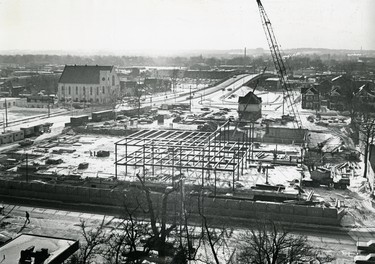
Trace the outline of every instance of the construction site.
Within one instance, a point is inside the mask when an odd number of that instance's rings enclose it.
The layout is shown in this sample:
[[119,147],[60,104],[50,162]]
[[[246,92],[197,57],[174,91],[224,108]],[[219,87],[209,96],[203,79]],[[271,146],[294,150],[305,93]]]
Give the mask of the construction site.
[[[37,139],[41,133],[51,133],[52,123],[39,134],[25,133],[31,129],[21,128],[24,133],[16,139],[9,141],[5,133],[1,143],[5,144],[24,140],[1,153],[1,194],[74,201],[103,203],[105,199],[92,194],[85,198],[79,196],[86,192],[104,193],[122,190],[138,182],[139,176],[154,189],[162,192],[167,187],[182,183],[192,194],[203,191],[206,196],[240,201],[245,200],[256,202],[273,202],[297,208],[305,207],[304,218],[296,218],[292,210],[290,219],[297,221],[339,225],[345,210],[338,196],[321,198],[318,190],[304,188],[318,187],[344,189],[352,185],[351,180],[359,177],[364,172],[354,146],[343,131],[350,120],[336,113],[334,118],[342,122],[331,122],[329,126],[321,124],[327,117],[314,115],[314,111],[302,111],[300,89],[292,89],[287,81],[287,72],[268,18],[259,0],[259,9],[277,74],[281,85],[281,91],[269,91],[264,86],[264,80],[274,75],[270,73],[246,74],[230,77],[216,85],[195,90],[163,97],[159,102],[156,97],[152,108],[145,101],[139,111],[116,109],[69,117],[69,122],[65,122],[64,128],[42,140]],[[116,205],[116,197],[106,201],[110,205]],[[59,198],[58,193],[61,187],[64,195]],[[87,188],[84,193],[75,188]],[[38,142],[24,139],[31,137]]]
[[[349,116],[337,111],[318,111],[311,109],[303,109],[301,105],[301,86],[291,87],[287,80],[288,73],[270,22],[261,2],[257,0],[258,6],[274,64],[275,71],[231,76],[211,86],[173,94],[166,94],[159,98],[149,97],[150,102],[139,99],[139,109],[130,108],[122,103],[109,110],[73,115],[71,111],[53,119],[32,121],[37,124],[11,126],[0,136],[0,198],[29,199],[39,202],[45,201],[75,208],[86,207],[107,214],[117,215],[126,198],[127,205],[143,216],[137,196],[125,195],[133,188],[148,188],[155,202],[162,201],[169,189],[177,190],[180,194],[167,201],[168,220],[172,220],[187,209],[197,223],[202,209],[197,207],[202,196],[206,199],[202,206],[207,218],[216,224],[223,222],[244,226],[257,219],[269,219],[292,225],[297,224],[353,228],[370,226],[375,219],[370,198],[372,187],[364,176],[365,165],[358,144],[353,143]],[[278,78],[281,90],[268,90],[265,85],[265,80],[272,76]]]
[[[209,126],[210,121],[204,114],[206,110],[179,110],[181,121],[175,123],[175,109],[153,111],[154,118],[149,114],[148,118],[155,120],[150,123],[142,123],[133,117],[115,121],[111,114],[102,117],[100,122],[93,122],[98,114],[70,117],[70,122],[54,131],[54,124],[50,129],[53,133],[45,132],[42,136],[30,137],[36,141],[25,146],[18,143],[12,148],[2,152],[2,179],[1,195],[28,197],[78,203],[93,203],[99,205],[118,206],[120,193],[131,186],[139,184],[138,176],[142,178],[154,191],[163,193],[168,186],[178,186],[183,182],[185,192],[193,197],[203,192],[206,196],[225,203],[230,199],[239,208],[246,200],[258,209],[238,210],[238,215],[232,212],[233,206],[228,213],[235,217],[257,217],[255,211],[260,211],[278,218],[306,223],[339,225],[345,213],[343,198],[338,195],[321,197],[318,190],[334,187],[338,190],[350,186],[350,179],[357,178],[360,172],[358,163],[345,161],[346,152],[334,150],[336,163],[329,166],[320,166],[323,155],[314,154],[313,148],[306,148],[306,142],[315,143],[305,139],[314,137],[307,129],[291,128],[293,121],[269,124],[242,120],[241,114],[232,109],[224,110],[230,115],[236,115],[236,120],[221,121],[214,126]],[[212,211],[213,215],[224,214],[223,210]],[[37,138],[43,136],[47,137],[41,141]],[[217,108],[213,113],[224,111]]]

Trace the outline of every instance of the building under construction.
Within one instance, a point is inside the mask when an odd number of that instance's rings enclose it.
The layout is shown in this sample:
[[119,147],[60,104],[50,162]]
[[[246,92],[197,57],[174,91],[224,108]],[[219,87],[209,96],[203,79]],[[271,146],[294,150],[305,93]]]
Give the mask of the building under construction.
[[[120,168],[125,167],[125,176],[136,171],[143,177],[147,177],[148,181],[154,179],[159,181],[163,176],[166,183],[174,182],[184,174],[186,182],[203,187],[210,186],[214,187],[215,194],[217,186],[225,186],[234,189],[235,183],[244,172],[250,157],[250,149],[251,143],[248,137],[242,133],[242,139],[238,138],[237,141],[229,140],[229,134],[230,122],[228,121],[213,132],[182,131],[170,130],[140,130],[115,143],[115,173],[117,178]],[[218,177],[218,173],[227,177]]]

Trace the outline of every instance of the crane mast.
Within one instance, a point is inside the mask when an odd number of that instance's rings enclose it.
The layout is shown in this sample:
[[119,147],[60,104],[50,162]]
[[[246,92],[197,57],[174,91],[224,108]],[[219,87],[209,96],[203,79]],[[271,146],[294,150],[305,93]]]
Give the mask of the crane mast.
[[[293,106],[295,102],[294,101],[294,97],[290,87],[287,81],[287,70],[278,45],[271,23],[263,6],[260,0],[256,0],[257,2],[263,27],[267,40],[272,57],[277,73],[279,79],[283,90],[283,94],[286,93],[287,96],[283,96],[283,105],[286,97],[289,102],[289,106],[291,111],[298,129],[302,127],[302,123],[297,109]],[[284,110],[283,113],[284,116]]]

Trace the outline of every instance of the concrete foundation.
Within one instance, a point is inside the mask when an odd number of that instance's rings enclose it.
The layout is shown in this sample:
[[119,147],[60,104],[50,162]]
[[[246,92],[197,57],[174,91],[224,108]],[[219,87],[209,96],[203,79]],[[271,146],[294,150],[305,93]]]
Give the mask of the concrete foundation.
[[[225,217],[241,221],[245,221],[250,219],[269,218],[278,221],[282,221],[292,223],[298,223],[324,225],[339,225],[343,212],[335,208],[328,208],[277,203],[256,201],[206,197],[198,203],[199,196],[186,196],[186,209],[193,215],[199,215],[198,205],[199,203],[204,214],[210,217]],[[121,190],[71,186],[67,185],[58,185],[35,183],[30,183],[15,181],[0,180],[0,195],[4,195],[21,198],[30,198],[61,202],[77,203],[107,206],[117,206],[121,207],[125,202],[130,209],[136,207],[137,202],[144,203],[143,208],[148,207],[143,199],[137,199],[132,195],[126,195],[128,188]],[[176,193],[170,195],[168,202],[168,211],[171,218],[175,216],[180,209],[181,204],[179,199],[180,195]],[[161,204],[162,193],[152,193],[152,202]]]

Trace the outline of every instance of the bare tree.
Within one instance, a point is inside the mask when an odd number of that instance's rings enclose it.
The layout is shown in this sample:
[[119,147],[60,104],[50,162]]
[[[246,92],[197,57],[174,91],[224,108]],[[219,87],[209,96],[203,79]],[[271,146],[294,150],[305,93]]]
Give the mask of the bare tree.
[[83,237],[83,241],[80,245],[80,248],[78,256],[78,263],[81,264],[92,263],[93,260],[103,253],[103,248],[106,243],[108,239],[108,234],[106,231],[106,227],[110,225],[111,221],[106,221],[104,216],[99,225],[93,228],[87,225],[86,221],[82,220],[80,222],[80,230]]
[[[180,247],[176,246],[179,240],[179,234],[176,229],[176,223],[168,224],[169,217],[167,209],[169,196],[179,188],[167,187],[160,199],[155,199],[155,195],[146,184],[145,179],[138,174],[136,175],[141,185],[137,188],[130,188],[124,198],[124,202],[123,206],[124,210],[121,221],[116,223],[112,222],[110,229],[110,235],[107,240],[102,254],[106,259],[108,263],[142,263],[146,260],[156,262],[164,261],[168,257],[173,259],[173,263],[185,263],[189,259],[194,259],[188,255],[193,252],[191,243],[180,243]],[[190,228],[185,230],[184,235],[189,237]],[[157,250],[158,256],[153,253]],[[188,237],[188,241],[193,241]]]
[[134,92],[132,96],[132,100],[129,102],[130,106],[131,106],[138,110],[137,111],[138,119],[140,115],[141,103],[141,98],[144,94],[145,92],[145,88],[140,84],[136,84],[135,89],[134,87]]
[[[141,263],[148,261],[164,263],[167,259],[172,259],[171,263],[180,264],[186,263],[190,260],[200,260],[206,263],[211,263],[212,258],[217,264],[226,257],[230,259],[235,255],[229,251],[228,240],[232,234],[232,229],[210,227],[209,219],[204,215],[202,207],[203,199],[199,199],[199,217],[195,216],[195,221],[202,219],[202,227],[194,226],[190,220],[190,208],[195,202],[188,204],[183,194],[182,180],[178,181],[173,186],[167,187],[160,197],[152,191],[146,183],[146,179],[137,174],[135,174],[141,186],[130,188],[124,197],[123,212],[122,217],[105,222],[105,217],[97,226],[89,226],[82,220],[80,225],[83,241],[76,261],[71,263],[89,263],[94,260],[106,261],[106,263]],[[181,217],[178,228],[176,218],[171,218],[169,200],[174,200],[175,204],[180,204],[180,213],[174,212]],[[224,253],[218,253],[221,249]],[[174,192],[175,196],[171,197]]]
[[116,112],[116,107],[120,98],[120,93],[119,89],[111,89],[109,93],[109,103],[114,113],[114,119],[115,121],[117,117]]
[[241,243],[240,247],[240,251],[237,256],[237,263],[274,264],[313,263],[327,263],[333,260],[330,256],[326,255],[309,245],[306,236],[298,235],[294,235],[290,233],[281,226],[271,221],[264,220],[266,221],[258,221],[253,228],[246,230],[244,234],[240,236]]
[[[215,228],[210,225],[208,218],[204,211],[204,196],[201,192],[198,202],[198,211],[202,221],[202,233],[201,237],[205,254],[204,256],[198,254],[196,257],[207,263],[212,263],[212,258],[214,261],[213,263],[220,264],[220,262],[228,263],[232,263],[235,250],[229,246],[229,241],[233,234],[233,229],[223,226],[219,228]],[[207,242],[209,250],[207,252],[206,245]],[[219,254],[220,250],[222,253],[219,258]],[[204,258],[205,260],[200,259]]]
[[127,263],[142,263],[147,257],[150,250],[144,247],[143,250],[139,250],[139,246],[143,237],[149,234],[149,224],[146,222],[137,218],[135,215],[136,211],[140,208],[137,207],[131,210],[128,207],[124,201],[124,212],[121,220],[118,224],[111,226],[111,235],[106,245],[107,246],[104,255],[108,262],[117,264],[119,263],[123,263],[122,257],[126,258]]
[[[135,174],[141,184],[141,188],[144,193],[147,204],[147,208],[143,211],[149,216],[152,233],[152,235],[148,241],[147,240],[146,246],[154,250],[158,251],[159,256],[165,256],[171,252],[167,252],[172,249],[172,245],[166,241],[169,235],[176,227],[176,223],[167,226],[167,204],[169,195],[176,190],[172,187],[167,187],[165,191],[162,196],[161,206],[160,213],[160,219],[158,218],[159,212],[154,207],[154,203],[152,198],[150,189],[146,186],[145,181],[139,174]],[[160,223],[160,228],[158,227],[158,223]]]
[[356,123],[357,129],[359,133],[359,141],[363,143],[364,157],[364,172],[363,177],[367,178],[367,169],[368,165],[367,161],[369,156],[370,146],[374,143],[375,131],[375,116],[372,110],[374,109],[369,106],[368,106],[361,109],[361,113],[359,118],[357,118]]
[[[192,225],[189,221],[190,214],[187,202],[183,194],[182,174],[178,176],[180,179],[176,181],[174,185],[167,188],[161,196],[161,201],[159,202],[153,198],[151,190],[146,184],[145,179],[136,173],[138,180],[141,184],[140,188],[144,196],[145,201],[138,201],[138,205],[146,204],[143,209],[143,213],[147,216],[150,222],[148,233],[149,237],[143,245],[146,252],[153,250],[158,251],[159,260],[167,256],[172,257],[172,263],[186,263],[190,260],[195,260],[201,256],[197,254],[201,245],[208,241],[211,246],[211,250],[217,251],[225,245],[225,240],[228,236],[227,230],[216,228],[210,228],[206,218],[204,228],[200,227],[200,233],[197,237],[196,232],[197,227]],[[175,195],[175,203],[180,203],[181,208],[180,213],[175,213],[180,215],[179,229],[175,217],[172,221],[168,216],[168,201],[173,193],[182,198],[178,199]],[[168,221],[173,222],[167,225]],[[157,261],[154,257],[153,261]]]

